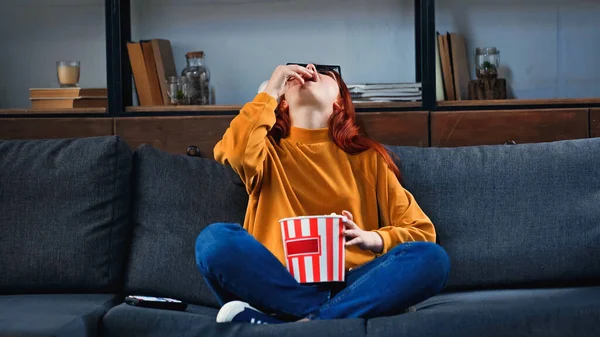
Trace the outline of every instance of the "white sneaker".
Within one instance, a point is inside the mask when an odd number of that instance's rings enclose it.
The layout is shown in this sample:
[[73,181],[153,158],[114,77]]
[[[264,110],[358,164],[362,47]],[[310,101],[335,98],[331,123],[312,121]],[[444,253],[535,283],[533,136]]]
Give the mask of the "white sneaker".
[[272,324],[285,323],[256,309],[249,305],[248,303],[240,301],[231,301],[222,306],[218,313],[216,320],[218,323],[233,322],[246,322],[254,324]]

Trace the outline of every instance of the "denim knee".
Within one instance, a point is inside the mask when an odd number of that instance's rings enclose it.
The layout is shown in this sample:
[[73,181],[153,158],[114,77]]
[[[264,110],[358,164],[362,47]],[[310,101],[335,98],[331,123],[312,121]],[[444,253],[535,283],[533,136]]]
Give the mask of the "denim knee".
[[405,254],[417,254],[423,262],[428,266],[428,274],[432,276],[432,280],[439,285],[439,289],[441,289],[445,286],[450,270],[450,260],[448,255],[444,248],[437,244],[432,242],[423,242],[419,241],[415,242],[410,242],[399,245],[390,251],[389,251],[392,255]]
[[213,223],[202,230],[196,239],[195,244],[195,252],[196,264],[201,271],[205,271],[209,266],[213,266],[217,263],[223,261],[231,250],[232,246],[232,234],[236,231],[242,230],[242,228],[239,224],[231,223]]
[[430,273],[437,282],[438,286],[438,291],[442,289],[445,285],[450,271],[450,260],[448,255],[444,248],[438,244],[430,242],[421,242],[417,244],[419,251],[419,253],[424,255],[425,259],[432,269]]

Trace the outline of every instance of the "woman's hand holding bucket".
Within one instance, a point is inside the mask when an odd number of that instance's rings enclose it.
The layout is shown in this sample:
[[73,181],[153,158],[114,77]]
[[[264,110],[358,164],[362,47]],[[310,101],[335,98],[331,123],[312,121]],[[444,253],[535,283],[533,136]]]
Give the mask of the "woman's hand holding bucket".
[[353,220],[353,215],[345,209],[341,214],[347,219],[344,219],[345,229],[343,233],[346,238],[346,247],[355,245],[364,250],[369,250],[376,254],[383,252],[383,240],[380,235],[375,232],[362,230]]
[[342,211],[342,215],[345,217],[344,224],[346,226],[346,230],[344,230],[344,236],[346,236],[346,247],[355,246],[363,250],[369,250],[376,254],[383,252],[383,240],[379,234],[361,229],[354,221],[354,217],[349,211]]

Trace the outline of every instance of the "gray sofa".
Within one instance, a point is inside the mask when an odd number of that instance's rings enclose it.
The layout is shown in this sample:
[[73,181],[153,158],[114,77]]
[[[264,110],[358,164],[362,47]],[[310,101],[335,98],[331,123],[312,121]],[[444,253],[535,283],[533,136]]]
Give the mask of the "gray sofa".
[[[415,312],[369,320],[349,319],[277,325],[215,324],[217,304],[195,267],[194,243],[199,231],[212,222],[242,222],[248,196],[232,170],[211,160],[172,154],[144,145],[134,150],[116,136],[91,138],[51,140],[0,141],[0,336],[412,336],[600,336],[600,138],[536,144],[450,148],[389,147],[398,155],[404,183],[437,226],[439,241],[451,257],[451,272],[445,292],[418,304]],[[191,303],[185,312],[133,307],[122,302],[125,294],[172,297]]]

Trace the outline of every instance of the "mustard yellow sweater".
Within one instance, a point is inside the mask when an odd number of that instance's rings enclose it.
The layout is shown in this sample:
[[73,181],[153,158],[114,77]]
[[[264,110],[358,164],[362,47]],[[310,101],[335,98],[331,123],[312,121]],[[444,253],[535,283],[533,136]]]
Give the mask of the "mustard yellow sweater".
[[[310,215],[341,214],[342,210],[348,210],[353,214],[355,223],[364,230],[377,232],[383,239],[385,253],[398,244],[411,241],[435,241],[436,235],[434,226],[428,217],[420,208],[411,194],[402,187],[381,156],[372,149],[356,155],[348,155],[329,139],[328,129],[311,130],[292,127],[289,136],[276,143],[267,133],[276,122],[275,111],[278,102],[267,93],[260,93],[250,102],[244,105],[214,149],[215,160],[223,164],[230,165],[241,177],[249,195],[249,202],[243,227],[285,264],[283,244],[278,220],[286,217]],[[350,246],[346,251],[346,270],[361,265],[376,257],[374,253]]]

